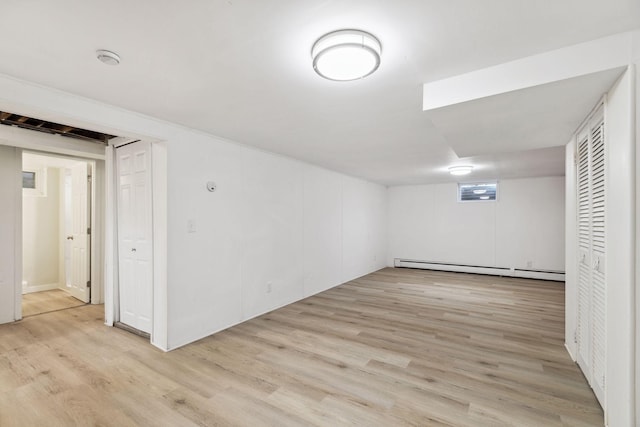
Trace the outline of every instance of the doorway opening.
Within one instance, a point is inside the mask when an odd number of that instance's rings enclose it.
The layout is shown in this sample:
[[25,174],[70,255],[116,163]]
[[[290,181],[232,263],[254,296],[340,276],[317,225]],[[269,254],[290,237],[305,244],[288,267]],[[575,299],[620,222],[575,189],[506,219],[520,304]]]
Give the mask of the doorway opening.
[[25,317],[79,306],[91,302],[91,219],[92,207],[91,186],[92,172],[95,168],[94,161],[36,152],[22,152],[22,315]]

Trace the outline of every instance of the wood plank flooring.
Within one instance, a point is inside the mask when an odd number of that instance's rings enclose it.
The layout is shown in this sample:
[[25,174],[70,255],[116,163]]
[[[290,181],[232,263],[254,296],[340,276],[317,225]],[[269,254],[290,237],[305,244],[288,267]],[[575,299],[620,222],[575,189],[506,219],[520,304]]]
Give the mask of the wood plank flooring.
[[14,324],[0,326],[0,426],[190,426],[194,425],[247,426],[331,426],[350,425],[373,426],[603,426],[603,414],[587,384],[563,346],[564,287],[561,283],[415,270],[387,268],[270,313],[166,354],[156,349],[141,337],[103,325],[103,306],[87,306],[31,317]]
[[71,296],[66,292],[60,289],[51,290],[24,294],[22,297],[22,315],[24,317],[80,306],[85,303]]

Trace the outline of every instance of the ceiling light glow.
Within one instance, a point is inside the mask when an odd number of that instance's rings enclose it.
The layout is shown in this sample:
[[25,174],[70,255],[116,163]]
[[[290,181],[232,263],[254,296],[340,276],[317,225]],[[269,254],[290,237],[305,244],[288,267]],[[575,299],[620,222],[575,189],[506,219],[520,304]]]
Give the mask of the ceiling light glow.
[[473,192],[475,194],[485,194],[487,190],[485,189],[474,189]]
[[482,196],[478,198],[481,200],[489,200],[490,198],[490,196]]
[[466,175],[472,172],[473,168],[473,166],[467,165],[461,165],[457,166],[452,166],[448,168],[450,174],[455,176]]
[[329,80],[342,81],[349,81],[363,78],[373,73],[380,66],[381,45],[378,39],[369,33],[358,30],[339,30],[324,35],[314,43],[312,49],[313,69],[321,76]]

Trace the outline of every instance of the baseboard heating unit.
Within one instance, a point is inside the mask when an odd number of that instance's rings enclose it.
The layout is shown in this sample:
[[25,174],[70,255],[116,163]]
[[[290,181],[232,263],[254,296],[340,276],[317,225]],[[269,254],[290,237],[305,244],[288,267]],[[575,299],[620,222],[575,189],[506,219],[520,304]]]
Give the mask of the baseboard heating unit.
[[556,281],[565,281],[565,273],[561,271],[543,270],[497,267],[493,267],[466,265],[405,259],[399,258],[394,258],[394,267],[405,268],[410,268],[445,271],[470,273],[502,276],[524,278],[529,278]]

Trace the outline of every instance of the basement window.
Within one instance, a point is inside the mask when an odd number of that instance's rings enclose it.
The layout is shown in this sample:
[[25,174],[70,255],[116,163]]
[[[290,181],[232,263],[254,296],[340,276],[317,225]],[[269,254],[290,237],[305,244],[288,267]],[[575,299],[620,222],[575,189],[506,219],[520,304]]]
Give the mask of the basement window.
[[497,198],[497,182],[489,182],[487,183],[476,183],[458,184],[458,202],[481,201],[495,201]]
[[22,187],[25,189],[36,189],[36,172],[34,171],[22,171]]
[[47,176],[45,168],[35,168],[33,169],[27,168],[22,169],[22,181],[23,195],[28,196],[46,197],[47,195],[46,190]]

